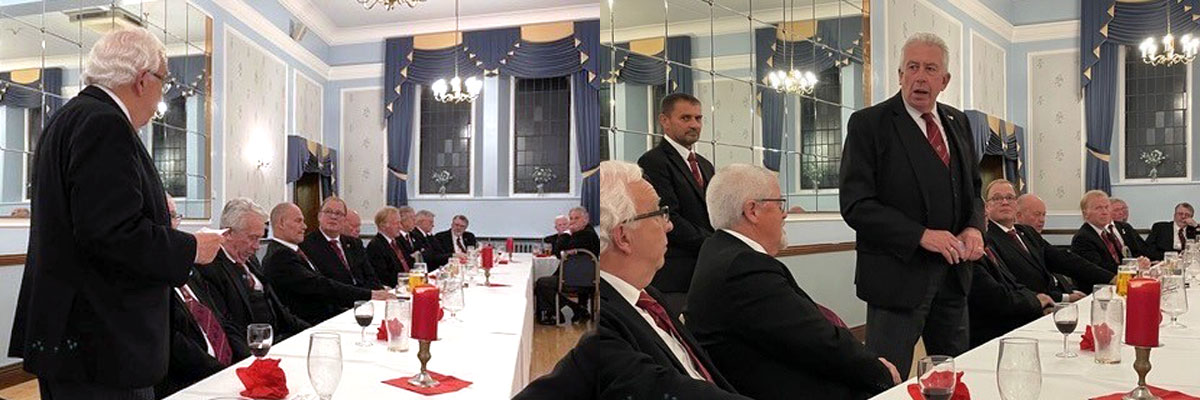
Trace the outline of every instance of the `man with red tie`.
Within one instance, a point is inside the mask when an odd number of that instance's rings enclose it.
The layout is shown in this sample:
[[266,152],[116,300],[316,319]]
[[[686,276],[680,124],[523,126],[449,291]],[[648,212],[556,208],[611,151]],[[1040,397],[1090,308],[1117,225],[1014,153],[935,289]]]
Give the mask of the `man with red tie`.
[[456,215],[452,218],[451,229],[437,233],[433,239],[434,244],[442,254],[450,255],[467,252],[469,248],[477,246],[476,238],[474,234],[468,231],[469,221],[465,215]]
[[356,264],[349,253],[350,241],[342,237],[343,225],[347,223],[349,212],[345,202],[337,196],[329,196],[323,203],[318,215],[319,226],[317,230],[309,233],[299,245],[309,259],[323,275],[340,282],[368,289],[374,289],[369,279],[358,268],[354,268]]
[[392,286],[396,281],[398,273],[409,271],[415,262],[413,255],[413,243],[407,228],[412,228],[413,209],[407,206],[400,208],[386,206],[376,213],[375,220],[378,232],[368,245],[366,250],[371,264],[374,268],[377,278],[385,285]]
[[1106,193],[1099,190],[1092,190],[1085,193],[1080,202],[1081,211],[1085,222],[1073,237],[1071,245],[1072,252],[1114,274],[1124,258],[1143,257],[1149,253],[1145,249],[1141,249],[1136,241],[1121,232],[1113,222],[1111,215],[1111,204]]
[[1157,222],[1152,225],[1150,233],[1146,241],[1148,250],[1152,253],[1149,257],[1156,260],[1160,260],[1164,257],[1164,253],[1172,251],[1182,253],[1188,241],[1196,238],[1200,225],[1194,218],[1194,207],[1185,201],[1175,206],[1172,221]]
[[856,288],[858,297],[867,303],[867,347],[896,364],[903,373],[908,373],[915,342],[922,337],[929,354],[956,356],[969,348],[967,300],[972,270],[965,261],[977,260],[984,255],[983,234],[985,227],[980,175],[968,120],[960,110],[937,102],[937,96],[950,83],[949,50],[942,39],[931,33],[915,33],[904,42],[899,72],[900,92],[888,100],[851,114],[841,162],[839,196],[843,220],[856,231]]
[[664,135],[659,144],[639,157],[638,164],[645,172],[646,178],[661,198],[661,205],[667,207],[674,229],[668,233],[668,246],[663,267],[655,276],[651,285],[663,292],[665,300],[673,309],[681,310],[685,303],[700,247],[713,231],[706,208],[705,197],[706,184],[714,174],[714,168],[711,162],[695,152],[695,146],[704,123],[701,102],[693,96],[683,93],[674,93],[663,98],[661,102],[661,112],[657,117]]
[[199,274],[194,274],[184,285],[174,288],[170,302],[170,354],[167,376],[155,386],[155,398],[164,398],[213,374],[250,355],[246,342],[238,337],[244,333],[222,314],[211,296],[211,289]]

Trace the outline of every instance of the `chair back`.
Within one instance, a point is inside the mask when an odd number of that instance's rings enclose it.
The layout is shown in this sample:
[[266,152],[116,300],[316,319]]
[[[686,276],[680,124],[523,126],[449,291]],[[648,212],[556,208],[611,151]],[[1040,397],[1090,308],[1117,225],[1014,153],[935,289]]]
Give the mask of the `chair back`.
[[597,262],[595,256],[590,251],[582,249],[575,249],[563,252],[561,271],[564,287],[579,288],[594,287],[596,283],[597,271]]

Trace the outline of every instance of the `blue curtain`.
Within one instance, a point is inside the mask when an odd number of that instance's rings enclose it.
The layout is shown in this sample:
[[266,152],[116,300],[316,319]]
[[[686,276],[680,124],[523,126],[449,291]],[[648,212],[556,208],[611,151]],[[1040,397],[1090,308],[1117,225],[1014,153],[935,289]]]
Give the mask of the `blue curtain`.
[[[694,78],[692,69],[684,66],[691,65],[692,55],[692,38],[687,36],[666,37],[664,51],[651,56],[634,53],[630,51],[628,42],[616,44],[616,72],[618,81],[651,86],[669,83],[667,87],[667,93],[694,93]],[[679,64],[670,66],[664,59]],[[607,60],[602,64],[608,64]]]
[[1111,194],[1111,179],[1109,167],[1110,150],[1113,139],[1113,127],[1116,104],[1117,57],[1118,43],[1106,43],[1101,45],[1101,57],[1091,70],[1092,80],[1084,93],[1086,130],[1085,185],[1085,190],[1100,190]]
[[1024,139],[1024,130],[1019,126],[1013,126],[1013,134],[1009,135],[1006,128],[1011,124],[1006,121],[1000,120],[1001,132],[997,132],[991,129],[988,115],[978,110],[965,110],[976,146],[974,150],[977,160],[982,160],[984,155],[997,155],[1003,157],[1003,167],[1004,177],[1013,183],[1018,192],[1022,191],[1025,174],[1024,160],[1025,156],[1021,150],[1020,145]]
[[387,203],[392,206],[408,205],[407,185],[409,162],[412,139],[412,131],[414,114],[415,90],[414,84],[406,80],[408,67],[412,62],[413,41],[412,37],[388,38],[385,43],[384,105],[387,130]]
[[[759,102],[759,112],[762,124],[763,166],[777,173],[780,169],[782,153],[778,150],[782,148],[784,117],[784,94],[761,85],[755,85],[756,96]],[[756,63],[755,76],[756,82],[765,84],[767,76],[772,68],[777,42],[777,29],[773,27],[755,29],[755,47]]]
[[44,119],[46,121],[65,103],[61,97],[53,96],[45,96],[44,100],[41,91],[61,96],[62,92],[63,74],[63,68],[49,68],[40,70],[39,80],[25,84],[19,84],[11,82],[11,72],[0,72],[0,96],[0,105],[17,108],[37,108],[43,106],[45,100]]
[[320,175],[323,194],[328,195],[337,193],[337,185],[336,181],[337,163],[336,151],[320,145],[315,146],[315,151],[309,148],[309,141],[301,136],[288,135],[286,145],[286,183],[298,182],[305,173],[315,173]]
[[573,74],[575,105],[575,117],[578,157],[583,178],[581,192],[581,203],[591,216],[591,222],[594,226],[600,219],[599,196],[599,176],[597,172],[600,160],[600,124],[599,91],[601,84],[599,77],[600,58],[599,31],[599,21],[582,21],[575,24],[576,35],[580,41],[580,51],[584,59],[581,69]]
[[327,197],[331,195],[338,195],[338,182],[336,181],[337,171],[336,161],[337,159],[336,150],[326,148],[319,157],[320,161],[320,171],[323,197]]
[[467,32],[463,33],[464,49],[476,66],[490,76],[498,74],[505,57],[514,53],[520,41],[520,27],[512,27],[481,31]]
[[164,101],[169,101],[182,95],[183,85],[191,84],[195,82],[201,74],[206,74],[207,57],[202,55],[189,56],[173,57],[168,59],[168,72],[171,77],[175,78],[178,84],[174,86],[171,90],[164,94]]

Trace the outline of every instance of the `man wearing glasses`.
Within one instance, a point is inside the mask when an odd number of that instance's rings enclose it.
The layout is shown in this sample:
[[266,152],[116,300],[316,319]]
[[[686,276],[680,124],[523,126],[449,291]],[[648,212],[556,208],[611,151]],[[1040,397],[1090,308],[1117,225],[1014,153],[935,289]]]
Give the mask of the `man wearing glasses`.
[[351,249],[351,241],[342,236],[343,225],[347,224],[348,209],[345,202],[337,196],[329,196],[323,203],[318,215],[319,228],[315,231],[308,234],[299,246],[323,275],[344,284],[351,285],[371,290],[379,289],[372,284],[373,274],[369,277],[364,274],[364,270],[358,267],[357,260]]

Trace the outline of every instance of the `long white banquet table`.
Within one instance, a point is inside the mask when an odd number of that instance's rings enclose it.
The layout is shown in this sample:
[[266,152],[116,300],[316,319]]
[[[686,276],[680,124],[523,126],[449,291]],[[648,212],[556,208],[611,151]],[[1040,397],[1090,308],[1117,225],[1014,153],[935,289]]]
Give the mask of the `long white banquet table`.
[[[449,311],[439,325],[439,340],[432,343],[428,368],[432,371],[473,382],[467,388],[451,393],[435,395],[439,399],[486,399],[509,398],[528,384],[533,330],[533,304],[531,287],[532,255],[516,254],[512,263],[494,266],[491,283],[511,285],[507,287],[482,287],[482,279],[465,290],[465,308],[457,313],[462,322],[451,321]],[[343,367],[341,379],[333,399],[419,399],[427,396],[382,383],[386,380],[411,376],[419,372],[420,365],[416,355],[418,348],[416,340],[410,340],[408,352],[389,352],[385,342],[375,341],[376,332],[384,312],[384,301],[374,303],[375,320],[367,329],[368,340],[375,344],[370,347],[359,347],[360,329],[351,310],[323,322],[272,347],[267,357],[281,359],[280,368],[285,371],[290,400],[308,395],[316,399],[308,377],[306,359],[310,334],[319,331],[337,332],[341,336]],[[244,387],[236,375],[236,368],[247,366],[254,360],[250,357],[169,397],[173,400],[207,400],[215,398],[236,398]]]
[[[1120,364],[1103,365],[1094,362],[1094,352],[1078,350],[1086,324],[1090,323],[1091,296],[1078,301],[1079,324],[1075,332],[1068,339],[1069,347],[1080,356],[1068,359],[1058,358],[1054,355],[1062,351],[1063,335],[1057,331],[1051,315],[1044,316],[1003,336],[1008,337],[1023,337],[1037,339],[1042,375],[1040,399],[1087,399],[1133,389],[1137,382],[1137,375],[1132,366],[1135,359],[1134,347],[1122,345]],[[1147,384],[1200,397],[1200,369],[1195,367],[1200,358],[1200,311],[1196,299],[1200,294],[1200,289],[1194,285],[1187,293],[1192,310],[1179,317],[1180,322],[1187,325],[1186,329],[1174,330],[1160,327],[1160,347],[1152,350],[1150,357],[1152,368],[1147,377]],[[999,337],[956,357],[956,369],[965,372],[962,379],[973,399],[1000,399],[997,380],[997,363],[999,352]],[[912,399],[905,388],[916,381],[911,379],[879,395],[873,399]],[[1169,316],[1164,315],[1164,320],[1169,320]]]

